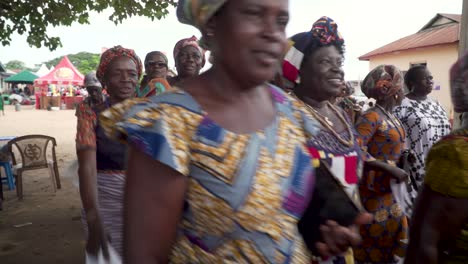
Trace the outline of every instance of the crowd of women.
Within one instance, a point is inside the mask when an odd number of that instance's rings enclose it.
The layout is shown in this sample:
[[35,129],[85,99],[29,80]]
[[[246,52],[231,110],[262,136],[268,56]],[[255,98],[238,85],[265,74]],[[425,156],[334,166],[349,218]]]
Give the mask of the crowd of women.
[[[143,64],[133,50],[117,46],[103,53],[96,74],[87,75],[84,82],[91,96],[77,108],[78,123],[76,140],[84,224],[87,238],[86,251],[90,256],[107,255],[112,248],[129,263],[468,263],[468,161],[468,121],[460,129],[452,132],[445,112],[437,102],[429,97],[433,84],[432,76],[427,67],[413,67],[404,75],[393,65],[381,65],[372,70],[360,85],[364,94],[377,102],[364,113],[341,97],[348,96],[344,73],[345,41],[339,33],[337,24],[329,17],[320,17],[309,30],[287,38],[285,32],[289,17],[287,0],[180,0],[177,11],[178,21],[197,27],[202,32],[202,40],[192,37],[177,42],[173,54],[178,75],[169,78],[168,58],[161,51],[150,52],[144,60],[145,74],[142,78]],[[468,57],[463,57],[451,70],[453,102],[458,113],[468,111]],[[204,51],[209,49],[212,68],[200,74],[206,60]]]

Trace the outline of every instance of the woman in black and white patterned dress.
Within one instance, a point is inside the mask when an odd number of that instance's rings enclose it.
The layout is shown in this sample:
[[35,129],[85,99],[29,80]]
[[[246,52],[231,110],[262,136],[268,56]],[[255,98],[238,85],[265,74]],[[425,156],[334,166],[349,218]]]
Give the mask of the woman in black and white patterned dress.
[[407,197],[403,208],[409,218],[412,212],[412,205],[419,189],[423,182],[425,174],[425,160],[432,145],[444,136],[450,133],[451,129],[447,114],[441,105],[435,100],[427,96],[432,92],[434,83],[432,73],[424,66],[414,66],[405,74],[405,83],[409,90],[409,92],[399,107],[395,108],[394,113],[405,126],[407,138],[406,147],[414,152],[416,160],[410,167],[410,183],[408,187],[409,196]]

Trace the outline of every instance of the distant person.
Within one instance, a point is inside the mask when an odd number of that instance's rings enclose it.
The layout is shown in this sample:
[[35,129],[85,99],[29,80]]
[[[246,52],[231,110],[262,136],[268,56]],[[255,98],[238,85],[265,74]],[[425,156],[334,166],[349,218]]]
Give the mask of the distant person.
[[0,111],[2,111],[3,116],[5,113],[4,114],[4,109],[5,103],[3,98],[3,94],[4,93],[0,92]]
[[461,128],[454,131],[449,135],[444,137],[432,147],[428,155],[426,163],[426,175],[418,197],[416,201],[410,231],[410,242],[405,264],[460,264],[468,263],[468,53],[451,67],[450,77],[452,101],[456,112],[464,113]]
[[412,150],[416,159],[410,166],[410,181],[407,185],[409,195],[406,196],[403,209],[406,215],[411,217],[412,211],[412,206],[419,189],[423,183],[425,172],[425,160],[431,147],[444,136],[450,133],[451,127],[447,114],[441,105],[434,99],[427,97],[432,92],[434,84],[433,77],[431,73],[426,66],[416,66],[409,69],[405,76],[405,83],[410,92],[406,96],[401,105],[395,108],[393,112],[397,118],[401,121],[405,128],[406,132],[406,140],[407,148]]
[[200,47],[197,37],[193,36],[190,38],[183,39],[177,42],[174,48],[173,54],[177,71],[177,75],[174,77],[168,79],[170,86],[177,86],[187,79],[199,75],[201,70],[205,64],[205,50]]
[[139,89],[137,89],[136,97],[148,97],[162,93],[170,89],[170,86],[166,79],[169,71],[168,66],[168,60],[165,54],[159,51],[152,51],[146,55],[144,63],[146,73],[143,78],[140,85]]
[[[79,105],[76,112],[77,122],[76,146],[79,168],[78,172],[80,185],[80,192],[84,210],[85,228],[87,237],[86,250],[88,254],[96,256],[102,248],[106,253],[108,239],[117,252],[122,256],[123,246],[123,197],[125,182],[125,160],[126,146],[110,139],[106,136],[97,117],[103,110],[134,96],[138,82],[142,72],[142,65],[140,60],[133,50],[117,46],[103,52],[96,74],[99,80],[107,89],[109,96],[102,104],[93,106],[84,102]],[[96,92],[92,100],[99,100],[99,96]],[[94,88],[99,84],[93,83]]]
[[105,97],[102,92],[102,85],[99,81],[96,76],[96,73],[92,72],[86,75],[84,79],[84,85],[88,94],[88,97],[84,101],[92,107],[100,105],[105,101]]
[[349,119],[354,124],[361,113],[362,111],[362,107],[358,101],[354,98],[352,96],[355,92],[354,88],[350,82],[345,82],[344,88],[340,96],[337,100],[336,104],[346,113]]

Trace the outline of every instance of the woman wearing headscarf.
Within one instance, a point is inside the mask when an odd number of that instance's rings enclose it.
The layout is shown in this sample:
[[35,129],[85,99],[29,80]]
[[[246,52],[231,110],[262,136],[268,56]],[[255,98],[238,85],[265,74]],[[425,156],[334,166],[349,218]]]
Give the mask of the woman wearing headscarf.
[[429,263],[454,264],[468,263],[468,137],[468,54],[464,54],[452,67],[450,73],[451,93],[455,111],[463,114],[463,121],[461,127],[442,139],[431,148],[426,163],[426,174],[423,186],[415,205],[410,232],[410,243],[405,261],[409,264]]
[[425,174],[425,162],[427,155],[433,144],[439,141],[441,138],[450,133],[451,127],[447,114],[441,105],[434,99],[427,97],[432,92],[434,84],[433,77],[427,67],[422,65],[410,68],[405,75],[405,84],[410,91],[406,96],[401,105],[394,109],[394,114],[401,121],[405,128],[407,137],[407,147],[413,151],[415,159],[410,165],[410,170],[409,170],[411,182],[408,186],[409,197],[406,201],[404,210],[408,217],[411,217],[413,203],[423,182]]
[[[338,32],[338,26],[330,17],[322,17],[313,24],[311,31],[297,34],[290,38],[291,45],[285,57],[283,64],[283,73],[287,82],[294,84],[291,94],[300,100],[294,101],[297,109],[301,109],[300,114],[311,120],[318,120],[323,128],[317,135],[309,135],[307,145],[317,167],[316,178],[327,177],[330,172],[323,167],[330,167],[334,177],[339,179],[344,189],[350,197],[355,197],[354,202],[359,205],[358,182],[362,172],[363,162],[360,147],[357,141],[353,124],[342,110],[330,102],[342,92],[344,75],[342,67],[344,56],[344,40]],[[308,241],[308,235],[313,232],[313,222],[318,216],[323,214],[324,208],[319,211],[321,201],[330,194],[327,190],[315,189],[311,204],[300,221],[299,229],[309,247],[313,252],[315,247],[314,243]],[[348,253],[344,256],[314,261],[313,263],[354,263],[351,248]],[[336,206],[333,210],[339,210]]]
[[159,51],[152,51],[146,55],[144,63],[145,69],[146,74],[144,75],[139,88],[136,93],[136,97],[149,97],[155,95],[160,94],[167,91],[171,89],[169,84],[166,79],[168,72],[168,60],[165,54]]
[[109,238],[112,246],[122,256],[123,228],[123,190],[125,182],[125,158],[126,146],[111,139],[104,134],[101,124],[97,118],[100,113],[111,106],[121,102],[134,96],[136,87],[142,71],[142,65],[140,60],[133,50],[127,49],[117,45],[103,53],[97,71],[97,77],[107,90],[109,97],[101,104],[95,106],[85,103],[80,104],[76,111],[77,121],[76,147],[79,167],[78,171],[80,186],[80,191],[84,212],[83,216],[87,238],[86,251],[92,255],[97,255],[101,249],[107,254],[107,243]]
[[[273,78],[287,44],[285,30],[288,20],[288,0],[258,0],[254,2],[246,0],[224,1],[203,0],[199,1],[179,1],[177,14],[180,21],[196,26],[203,32],[203,43],[215,54],[213,67],[201,75],[185,81],[178,90],[138,102],[134,101],[117,105],[102,115],[108,133],[114,137],[126,140],[130,144],[126,199],[126,256],[129,263],[169,262],[174,263],[310,263],[311,258],[297,230],[297,223],[309,201],[314,187],[314,172],[301,123],[295,116],[287,95],[279,89],[265,83]],[[359,237],[353,229],[339,226],[334,223],[325,223],[322,229],[322,240],[316,242],[320,254],[331,256],[343,253],[349,246],[358,242]],[[317,127],[313,120],[308,120],[308,132],[313,135]]]
[[185,80],[198,75],[205,64],[205,51],[200,45],[198,40],[194,35],[192,37],[180,40],[176,44],[173,51],[173,54],[177,71],[177,76],[168,79],[170,85],[177,86],[181,84]]
[[366,210],[374,215],[373,223],[361,227],[362,244],[354,249],[354,255],[357,263],[397,263],[405,253],[408,224],[407,219],[392,193],[392,181],[406,181],[407,177],[406,172],[396,166],[399,160],[405,144],[405,131],[402,124],[391,112],[394,107],[399,105],[404,97],[403,90],[403,76],[397,68],[391,65],[380,65],[370,72],[363,81],[362,90],[367,97],[375,99],[377,104],[359,117],[355,127],[358,133],[358,140],[366,153],[367,162],[359,188],[362,203]]

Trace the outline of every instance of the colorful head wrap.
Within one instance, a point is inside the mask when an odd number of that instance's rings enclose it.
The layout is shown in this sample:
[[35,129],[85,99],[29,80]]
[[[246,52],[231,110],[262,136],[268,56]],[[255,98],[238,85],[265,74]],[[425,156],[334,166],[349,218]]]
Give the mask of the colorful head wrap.
[[450,76],[451,94],[452,100],[454,107],[454,111],[459,113],[468,112],[468,52],[465,55],[458,59],[458,61],[451,67],[450,72]]
[[96,72],[97,77],[101,83],[104,83],[104,77],[110,64],[115,58],[122,57],[127,57],[133,60],[137,66],[138,78],[140,78],[142,73],[142,64],[140,59],[132,49],[126,49],[119,45],[105,51],[101,56],[100,62]]
[[180,22],[182,23],[191,25],[199,29],[201,29],[209,20],[228,0],[179,0],[177,8],[177,16]]
[[305,56],[304,54],[311,43],[319,42],[318,46],[339,45],[344,44],[344,40],[338,31],[338,25],[330,17],[323,16],[313,24],[311,31],[297,34],[290,38],[290,46],[285,56],[283,63],[283,74],[286,79],[292,82],[298,82],[299,71]]
[[369,98],[373,98],[377,100],[392,96],[402,89],[403,85],[403,75],[395,66],[391,65],[379,65],[369,73],[364,80],[361,88],[363,93]]
[[177,42],[174,48],[173,53],[174,59],[177,59],[177,57],[180,52],[184,47],[188,46],[192,46],[199,50],[202,56],[202,67],[205,63],[205,51],[199,44],[199,43],[198,39],[194,36],[191,36],[193,37],[183,39]]
[[[200,30],[216,13],[228,0],[179,0],[177,7],[177,14],[178,20],[182,23],[194,26]],[[207,48],[206,42],[203,37],[200,41],[200,46]]]

